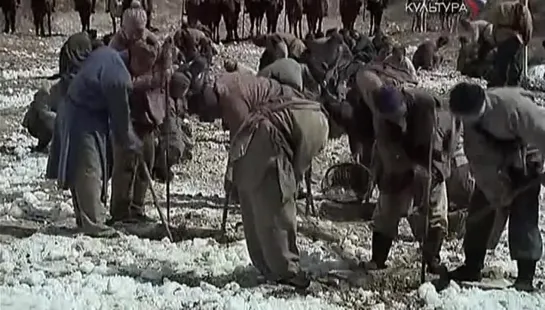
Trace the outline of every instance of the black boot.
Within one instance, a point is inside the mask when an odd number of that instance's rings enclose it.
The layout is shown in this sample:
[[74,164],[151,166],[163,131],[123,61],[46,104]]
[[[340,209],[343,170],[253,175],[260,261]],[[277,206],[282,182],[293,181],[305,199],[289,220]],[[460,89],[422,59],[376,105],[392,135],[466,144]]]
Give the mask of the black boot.
[[385,263],[387,259],[389,252],[393,242],[393,238],[387,236],[378,232],[374,232],[372,238],[372,257],[371,261],[362,263],[359,265],[368,270],[377,270],[384,269],[387,267]]
[[433,228],[429,230],[427,238],[423,246],[423,252],[424,258],[428,267],[428,272],[435,274],[445,274],[446,267],[441,264],[440,256],[440,252],[442,245],[444,237],[444,233],[442,229]]
[[311,282],[310,278],[308,276],[305,272],[301,271],[287,278],[281,279],[280,278],[277,282],[281,284],[292,286],[298,289],[302,289],[302,290],[306,289],[310,286]]
[[486,254],[486,250],[482,249],[484,250],[477,252],[466,252],[465,264],[452,271],[448,273],[449,280],[460,281],[481,281],[482,279],[481,271],[483,267],[484,263],[484,258]]
[[535,289],[533,285],[533,280],[535,273],[536,265],[537,261],[527,260],[518,260],[517,263],[518,275],[516,280],[513,286],[516,290],[528,292],[533,292]]

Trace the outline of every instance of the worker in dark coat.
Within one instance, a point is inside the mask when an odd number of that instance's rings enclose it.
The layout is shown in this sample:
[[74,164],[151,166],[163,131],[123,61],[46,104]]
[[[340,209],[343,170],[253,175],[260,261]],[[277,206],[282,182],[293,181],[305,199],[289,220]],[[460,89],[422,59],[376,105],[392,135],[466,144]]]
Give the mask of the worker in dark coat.
[[[423,254],[430,273],[440,273],[443,268],[440,263],[440,250],[447,231],[447,220],[448,200],[445,180],[450,176],[450,162],[454,148],[450,146],[455,143],[456,129],[452,117],[442,106],[439,99],[419,89],[399,89],[387,85],[381,87],[373,93],[375,108],[373,112],[376,141],[376,151],[375,172],[380,193],[377,207],[373,216],[372,260],[363,264],[368,270],[386,269],[386,261],[393,241],[396,236],[400,219],[411,207],[413,203],[421,213],[425,204],[429,205],[429,227],[427,237],[423,245]],[[427,178],[431,178],[431,190],[428,202],[423,201],[423,194],[426,189]],[[430,159],[430,147],[432,147],[432,154]],[[413,217],[418,221],[420,216]],[[429,166],[431,160],[431,171]]]
[[517,261],[518,275],[514,285],[517,290],[532,291],[537,261],[542,257],[542,237],[538,226],[539,210],[540,177],[542,172],[543,158],[539,153],[545,154],[545,109],[540,107],[529,98],[524,89],[507,87],[490,89],[486,91],[478,85],[466,83],[460,83],[453,88],[450,94],[450,110],[463,121],[464,133],[464,148],[476,182],[476,191],[471,202],[466,227],[466,235],[464,243],[465,261],[464,265],[449,273],[449,278],[456,281],[480,281],[490,235],[496,224],[505,225],[500,221],[496,221],[496,213],[506,210],[509,217],[509,246],[511,258]]
[[62,127],[60,123],[62,114],[64,110],[64,106],[65,102],[64,98],[73,79],[83,64],[85,60],[92,51],[92,41],[86,32],[81,32],[70,36],[61,48],[59,56],[59,72],[50,77],[50,79],[59,79],[56,85],[53,86],[50,93],[50,100],[49,105],[52,111],[56,111],[56,115],[51,144],[46,174],[48,178],[56,179],[58,174],[58,163],[57,159],[60,155],[61,148],[60,144],[62,139]]
[[[309,167],[312,160],[325,145],[328,134],[328,124],[326,115],[321,111],[320,103],[294,97],[290,87],[281,85],[274,80],[247,74],[229,73],[223,75],[211,86],[206,86],[203,104],[210,110],[216,110],[215,117],[222,117],[230,131],[231,143],[228,165],[232,171],[231,179],[236,189],[241,205],[244,231],[250,257],[254,265],[266,279],[304,289],[310,285],[309,277],[299,268],[299,253],[296,241],[297,231],[295,197],[298,184]],[[210,114],[202,114],[206,119],[211,120]],[[206,109],[201,109],[199,113],[206,113]]]
[[[95,236],[109,236],[116,234],[114,230],[105,225],[106,211],[103,199],[107,185],[109,160],[108,155],[109,135],[111,131],[117,141],[121,142],[124,148],[133,152],[140,152],[142,143],[135,134],[130,121],[128,98],[132,87],[131,78],[127,65],[128,55],[123,56],[111,48],[101,47],[90,54],[75,75],[66,95],[64,106],[58,117],[61,135],[59,143],[58,157],[50,157],[51,166],[57,168],[55,176],[61,188],[70,189],[78,227],[85,233]],[[138,75],[137,68],[133,68],[133,74]]]
[[533,33],[533,26],[532,15],[528,6],[524,5],[521,1],[507,1],[494,4],[487,13],[486,18],[492,25],[494,41],[497,51],[494,61],[494,72],[489,87],[500,86],[514,86],[519,85],[522,76],[523,60],[523,50],[524,46],[528,45]]

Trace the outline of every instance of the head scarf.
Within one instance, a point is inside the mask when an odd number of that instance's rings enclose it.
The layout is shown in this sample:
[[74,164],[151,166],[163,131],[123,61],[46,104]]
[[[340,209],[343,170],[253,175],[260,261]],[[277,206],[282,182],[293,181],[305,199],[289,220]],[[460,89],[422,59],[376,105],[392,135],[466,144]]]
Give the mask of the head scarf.
[[59,56],[59,73],[54,75],[49,79],[68,78],[76,73],[79,69],[84,61],[93,49],[92,41],[91,40],[86,32],[81,32],[70,36],[61,48]]
[[141,4],[139,0],[133,0],[130,7],[123,13],[122,22],[121,28],[128,38],[132,38],[136,31],[139,30],[145,29],[147,21],[147,17],[146,13]]

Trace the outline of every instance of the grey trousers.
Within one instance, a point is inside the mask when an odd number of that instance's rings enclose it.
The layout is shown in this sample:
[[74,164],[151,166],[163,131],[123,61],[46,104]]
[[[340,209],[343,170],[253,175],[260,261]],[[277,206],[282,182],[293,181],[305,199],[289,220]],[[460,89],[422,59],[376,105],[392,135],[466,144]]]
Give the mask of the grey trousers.
[[75,166],[74,179],[70,188],[77,223],[78,227],[87,232],[95,232],[103,229],[107,212],[104,203],[101,199],[104,179],[100,153],[97,147],[94,136],[89,134],[83,134],[78,144],[79,148],[72,150],[77,153],[74,158],[78,158]]
[[246,155],[234,163],[233,172],[234,183],[237,187],[242,213],[244,232],[249,254],[253,264],[264,276],[273,281],[290,278],[299,272],[299,253],[296,242],[297,228],[295,199],[296,183],[291,166],[286,157],[280,155],[275,151],[267,130],[261,126],[256,132],[248,148]]

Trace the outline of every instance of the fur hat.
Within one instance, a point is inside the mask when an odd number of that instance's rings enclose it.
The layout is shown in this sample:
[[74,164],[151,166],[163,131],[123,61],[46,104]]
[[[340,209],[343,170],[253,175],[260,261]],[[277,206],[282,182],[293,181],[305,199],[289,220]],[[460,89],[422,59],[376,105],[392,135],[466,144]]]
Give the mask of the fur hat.
[[449,100],[449,107],[452,113],[458,115],[463,115],[467,116],[472,115],[477,115],[482,109],[485,103],[486,95],[484,90],[480,85],[464,82],[462,82],[454,86],[450,93]]
[[139,0],[133,0],[129,8],[124,11],[122,19],[122,24],[121,26],[124,32],[130,37],[136,30],[145,28],[147,21],[147,15],[141,4]]

